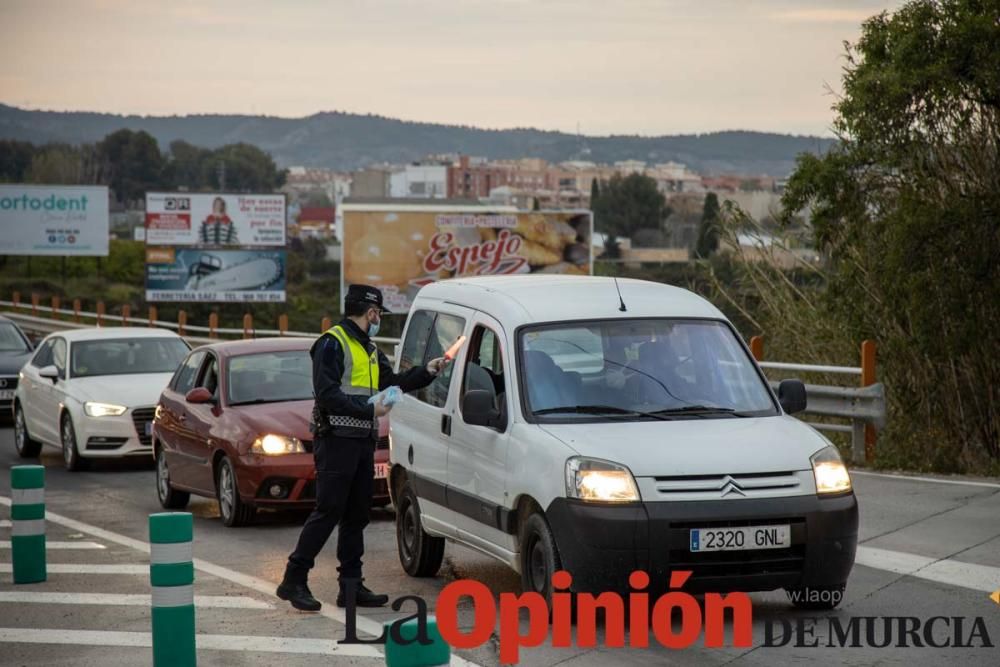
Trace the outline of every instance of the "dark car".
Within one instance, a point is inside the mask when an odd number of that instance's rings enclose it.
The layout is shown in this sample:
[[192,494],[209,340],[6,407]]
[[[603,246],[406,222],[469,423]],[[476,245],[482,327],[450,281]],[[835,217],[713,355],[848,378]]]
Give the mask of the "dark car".
[[20,370],[31,357],[33,347],[30,341],[16,323],[0,314],[0,414],[5,416],[9,415],[13,402],[15,389],[17,388]]
[[[311,339],[279,338],[219,343],[197,348],[187,356],[162,394],[153,424],[153,453],[157,463],[157,492],[162,507],[175,510],[186,506],[191,494],[218,498],[222,521],[228,526],[244,525],[252,519],[257,508],[307,508],[315,503],[315,474],[309,425],[313,406]],[[385,506],[389,501],[386,479],[388,456],[388,424],[382,424],[375,454],[375,506]]]

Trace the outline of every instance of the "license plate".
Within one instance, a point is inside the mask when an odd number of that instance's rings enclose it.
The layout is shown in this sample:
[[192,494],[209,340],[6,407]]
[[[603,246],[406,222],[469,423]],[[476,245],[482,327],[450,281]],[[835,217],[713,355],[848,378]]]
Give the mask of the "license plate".
[[145,435],[147,436],[151,436],[152,434],[153,427],[153,423],[148,421],[145,425]]
[[690,529],[690,552],[696,552],[767,549],[786,548],[790,546],[790,525],[773,525],[769,526],[759,526],[724,528]]
[[13,400],[15,391],[7,389],[8,390],[0,390],[0,400]]
[[374,477],[377,479],[383,479],[387,478],[388,472],[388,463],[374,463]]

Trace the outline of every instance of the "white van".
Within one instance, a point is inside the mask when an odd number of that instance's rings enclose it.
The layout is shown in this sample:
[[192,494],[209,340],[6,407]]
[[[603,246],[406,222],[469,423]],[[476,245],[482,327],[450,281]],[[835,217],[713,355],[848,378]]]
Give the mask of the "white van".
[[401,565],[412,576],[435,576],[442,561],[445,540],[452,540],[502,560],[521,574],[524,589],[551,596],[551,575],[562,568],[571,574],[575,591],[628,590],[628,574],[641,569],[664,591],[672,570],[692,570],[685,591],[788,590],[793,604],[814,609],[838,604],[855,558],[859,512],[848,472],[830,441],[789,414],[805,409],[805,388],[799,380],[783,380],[775,396],[739,335],[719,310],[690,291],[656,283],[613,278],[530,275],[457,279],[428,284],[416,295],[396,358],[399,371],[441,355],[461,336],[468,337],[450,366],[428,387],[404,398],[391,412],[390,490],[397,508],[397,541]]

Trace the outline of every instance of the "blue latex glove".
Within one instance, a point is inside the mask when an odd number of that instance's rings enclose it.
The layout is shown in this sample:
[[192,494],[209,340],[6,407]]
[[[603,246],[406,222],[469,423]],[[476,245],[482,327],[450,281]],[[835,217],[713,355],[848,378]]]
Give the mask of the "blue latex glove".
[[367,402],[369,404],[373,404],[380,401],[387,407],[390,407],[402,400],[403,394],[399,386],[391,386],[386,389],[370,397]]

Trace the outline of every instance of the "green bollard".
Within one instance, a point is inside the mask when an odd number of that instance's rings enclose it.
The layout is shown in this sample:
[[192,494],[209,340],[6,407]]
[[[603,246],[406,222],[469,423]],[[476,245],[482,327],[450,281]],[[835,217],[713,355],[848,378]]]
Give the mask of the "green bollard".
[[12,530],[11,534],[13,582],[19,584],[42,582],[47,580],[44,490],[44,467],[40,465],[12,466],[11,472],[12,504],[11,508]]
[[194,576],[192,543],[193,537],[193,521],[191,513],[158,513],[149,516],[150,549],[150,570],[152,589],[152,642],[154,667],[196,667],[195,617],[193,586]]
[[416,641],[418,625],[418,619],[410,620],[400,626],[400,635],[404,640],[413,641],[408,644],[399,644],[393,641],[390,631],[393,622],[385,622],[385,634],[386,638],[385,653],[387,667],[435,667],[448,665],[450,661],[450,647],[444,640],[440,634],[435,617],[432,615],[427,617],[427,635],[433,642],[429,645],[423,645]]

